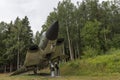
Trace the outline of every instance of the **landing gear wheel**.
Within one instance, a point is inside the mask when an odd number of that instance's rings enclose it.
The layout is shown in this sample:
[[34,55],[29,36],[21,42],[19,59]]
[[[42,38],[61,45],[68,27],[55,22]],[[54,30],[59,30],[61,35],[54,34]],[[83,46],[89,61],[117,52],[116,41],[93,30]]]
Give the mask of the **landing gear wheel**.
[[33,74],[37,74],[37,68],[38,67],[34,68],[33,72],[35,73]]

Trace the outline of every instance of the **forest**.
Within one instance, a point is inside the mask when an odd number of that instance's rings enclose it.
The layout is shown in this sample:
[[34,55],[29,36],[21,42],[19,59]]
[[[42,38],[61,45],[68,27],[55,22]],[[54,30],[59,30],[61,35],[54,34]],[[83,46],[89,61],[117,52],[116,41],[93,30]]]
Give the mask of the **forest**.
[[37,31],[34,35],[29,22],[29,19],[26,15],[25,17],[21,19],[18,16],[13,22],[12,19],[10,23],[2,22],[4,21],[0,22],[0,68],[0,72],[10,72],[14,71],[22,66],[24,62],[25,57],[27,50],[31,45],[35,44],[39,44],[40,40],[40,37],[44,31],[46,31],[51,24],[57,20],[59,21],[59,28],[60,26],[59,36],[60,38],[64,38],[64,43],[62,47],[63,51],[63,54],[65,54],[69,56],[69,60],[81,59],[86,58],[107,54],[108,51],[115,49],[115,50],[119,50],[120,48],[120,0],[103,1],[101,2],[98,0],[85,0],[79,1],[75,4],[70,1],[72,0],[64,0],[60,2],[59,2],[56,8],[51,12],[49,14],[46,21],[41,27],[42,27],[42,31]]

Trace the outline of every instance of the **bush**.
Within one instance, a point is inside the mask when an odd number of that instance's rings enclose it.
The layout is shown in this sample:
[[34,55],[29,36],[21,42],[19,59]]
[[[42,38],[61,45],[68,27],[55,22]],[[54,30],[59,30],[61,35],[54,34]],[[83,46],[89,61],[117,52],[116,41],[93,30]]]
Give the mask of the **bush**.
[[83,58],[85,58],[94,57],[98,55],[98,51],[95,49],[91,47],[86,47],[84,51],[83,52],[84,56],[83,54]]

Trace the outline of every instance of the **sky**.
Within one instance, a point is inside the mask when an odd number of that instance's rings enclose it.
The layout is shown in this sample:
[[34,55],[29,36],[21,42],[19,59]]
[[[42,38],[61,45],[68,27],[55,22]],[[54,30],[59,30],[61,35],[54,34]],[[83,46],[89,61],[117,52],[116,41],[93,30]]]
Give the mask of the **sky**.
[[[8,23],[12,20],[13,22],[16,18],[17,17],[21,18],[21,19],[25,17],[23,16],[27,16],[29,18],[31,29],[32,29],[34,34],[37,32],[35,31],[41,31],[41,27],[45,22],[49,13],[53,11],[54,8],[56,8],[59,1],[63,1],[61,0],[0,0],[0,22],[3,21]],[[72,2],[76,4],[77,1],[82,1],[80,0],[71,0]]]

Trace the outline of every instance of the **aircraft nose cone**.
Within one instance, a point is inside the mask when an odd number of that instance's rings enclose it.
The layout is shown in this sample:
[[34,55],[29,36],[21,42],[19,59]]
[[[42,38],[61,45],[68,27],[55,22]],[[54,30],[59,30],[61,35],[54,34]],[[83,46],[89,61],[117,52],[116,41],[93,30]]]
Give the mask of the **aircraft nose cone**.
[[55,23],[53,23],[47,31],[46,34],[47,39],[49,40],[53,40],[57,39],[59,29],[59,25],[57,20]]

